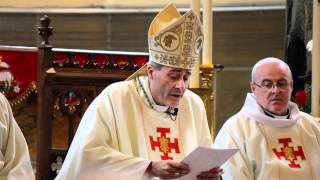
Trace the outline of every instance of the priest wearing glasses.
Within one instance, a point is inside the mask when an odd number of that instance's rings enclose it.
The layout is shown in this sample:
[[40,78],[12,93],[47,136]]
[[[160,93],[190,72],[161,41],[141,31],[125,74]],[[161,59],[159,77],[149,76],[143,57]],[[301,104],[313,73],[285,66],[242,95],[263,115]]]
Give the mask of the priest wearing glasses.
[[[182,177],[190,172],[188,165],[181,162],[182,159],[198,146],[212,147],[212,142],[207,122],[205,107],[200,97],[187,89],[192,69],[202,47],[203,37],[200,21],[192,11],[188,11],[182,17],[173,4],[171,4],[161,10],[151,23],[148,34],[149,52],[150,58],[149,62],[125,81],[109,85],[90,105],[83,117],[70,148],[62,168],[56,179],[60,180],[87,179],[170,179]],[[198,174],[197,179],[219,179],[223,169],[217,167]]]
[[236,114],[227,120],[219,132],[215,140],[214,147],[219,148],[237,148],[241,150],[228,160],[223,166],[224,170],[223,179],[232,180],[289,180],[297,180],[304,179],[313,180],[320,179],[320,128],[314,117],[299,110],[297,105],[290,101],[293,84],[291,71],[286,63],[277,58],[269,57],[259,61],[253,66],[250,85],[252,93],[248,93],[242,109]]

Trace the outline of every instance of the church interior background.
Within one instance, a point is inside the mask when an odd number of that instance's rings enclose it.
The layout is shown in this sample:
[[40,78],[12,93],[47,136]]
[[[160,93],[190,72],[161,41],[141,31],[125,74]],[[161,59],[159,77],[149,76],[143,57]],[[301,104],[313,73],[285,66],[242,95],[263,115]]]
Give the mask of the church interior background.
[[[144,0],[96,0],[92,1],[78,0],[67,1],[57,0],[22,0],[18,1],[2,0],[0,4],[0,45],[37,47],[40,41],[36,28],[39,24],[39,20],[45,13],[51,18],[51,25],[54,29],[50,42],[54,47],[61,48],[142,52],[147,52],[147,33],[150,22],[158,10],[169,2],[174,2],[182,11],[190,7],[190,0],[177,0],[173,1],[161,0],[148,1]],[[216,134],[225,120],[240,109],[246,95],[249,90],[250,72],[252,65],[258,60],[265,57],[272,56],[283,59],[285,54],[285,39],[286,21],[285,16],[286,0],[212,0],[213,6],[213,64],[221,64],[225,67],[222,72],[217,73],[215,85],[216,97],[215,101],[216,105],[215,115],[216,121]],[[35,88],[30,88],[28,96],[13,104],[14,115],[27,140],[33,162],[37,154],[37,112],[37,96]],[[56,118],[54,122],[52,145],[57,148],[63,148],[67,147],[67,142],[61,140],[67,130],[65,117],[55,111]],[[36,70],[27,65],[18,71],[30,72]],[[7,61],[3,56],[1,61]]]

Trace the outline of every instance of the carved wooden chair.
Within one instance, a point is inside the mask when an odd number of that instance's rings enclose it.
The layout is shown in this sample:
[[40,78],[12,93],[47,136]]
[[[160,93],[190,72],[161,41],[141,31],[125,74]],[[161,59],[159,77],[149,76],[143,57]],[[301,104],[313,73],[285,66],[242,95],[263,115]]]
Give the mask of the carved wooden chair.
[[38,142],[37,173],[37,179],[42,180],[53,179],[60,168],[69,146],[70,145],[80,120],[83,114],[90,103],[101,91],[105,87],[114,82],[124,80],[131,74],[148,61],[148,54],[144,53],[105,51],[97,51],[53,48],[49,43],[49,37],[52,33],[53,28],[49,26],[51,20],[45,15],[40,21],[41,27],[38,28],[42,41],[38,48]]

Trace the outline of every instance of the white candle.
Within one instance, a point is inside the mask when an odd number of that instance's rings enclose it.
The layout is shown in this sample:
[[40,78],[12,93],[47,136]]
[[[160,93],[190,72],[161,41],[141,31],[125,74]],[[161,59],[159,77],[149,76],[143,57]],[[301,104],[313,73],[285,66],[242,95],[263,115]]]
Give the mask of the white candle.
[[313,3],[313,37],[312,58],[312,95],[311,99],[312,103],[311,112],[312,110],[312,115],[316,117],[320,117],[320,104],[319,106],[320,98],[320,49],[319,51],[320,45],[320,4],[318,0],[314,0]]
[[[192,70],[192,74],[190,78],[190,88],[199,88],[200,86],[200,77],[199,58],[197,58],[195,64],[195,65]],[[197,16],[199,19],[200,17],[200,0],[191,0],[191,8]]]
[[191,0],[191,8],[195,14],[196,14],[199,19],[200,17],[200,0]]
[[212,0],[203,0],[204,4],[203,22],[204,28],[204,40],[202,62],[203,65],[210,65],[214,64],[212,62]]

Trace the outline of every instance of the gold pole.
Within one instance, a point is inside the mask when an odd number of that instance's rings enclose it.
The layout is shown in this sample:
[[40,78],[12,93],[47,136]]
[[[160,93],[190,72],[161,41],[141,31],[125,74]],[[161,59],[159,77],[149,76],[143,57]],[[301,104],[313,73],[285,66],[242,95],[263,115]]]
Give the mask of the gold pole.
[[312,115],[316,117],[320,117],[320,66],[320,17],[320,4],[318,0],[314,0],[313,3],[313,37],[312,58],[312,105],[311,109]]

